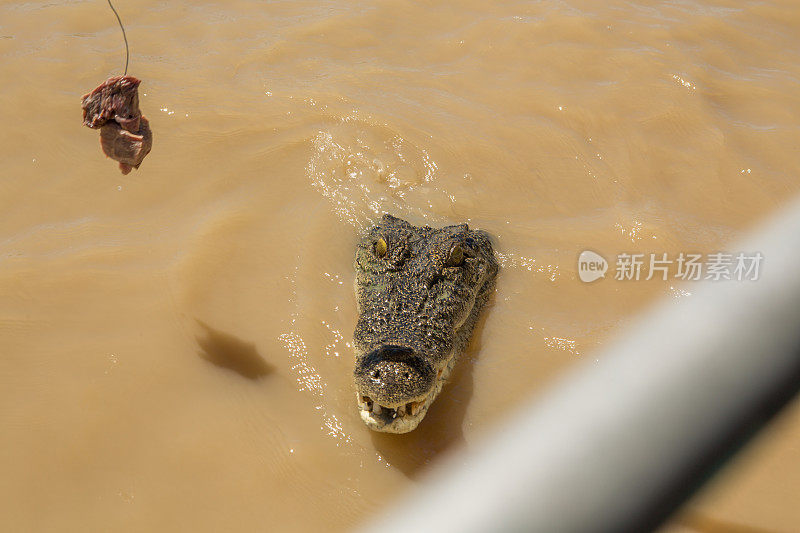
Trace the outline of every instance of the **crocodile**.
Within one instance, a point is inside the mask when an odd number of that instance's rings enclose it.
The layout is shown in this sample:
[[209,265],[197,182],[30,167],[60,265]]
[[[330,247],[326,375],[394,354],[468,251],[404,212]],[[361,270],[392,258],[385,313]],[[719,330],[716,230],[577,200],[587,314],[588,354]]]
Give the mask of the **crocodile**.
[[498,267],[489,235],[482,230],[471,230],[466,223],[436,229],[428,226],[418,227],[386,213],[377,224],[365,232],[357,246],[355,261],[355,288],[358,307],[358,318],[354,334],[355,361],[354,378],[360,416],[371,430],[390,433],[408,433],[417,427],[451,375],[457,359],[466,347],[481,312],[494,289]]

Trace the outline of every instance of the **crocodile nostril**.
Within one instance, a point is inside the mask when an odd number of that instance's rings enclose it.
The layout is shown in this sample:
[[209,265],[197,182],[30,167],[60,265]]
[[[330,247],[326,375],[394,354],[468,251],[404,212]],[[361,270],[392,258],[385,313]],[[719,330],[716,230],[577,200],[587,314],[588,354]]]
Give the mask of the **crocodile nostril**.
[[436,371],[430,363],[423,357],[415,353],[413,349],[394,345],[382,345],[374,350],[359,357],[354,368],[354,374],[361,395],[369,396],[373,401],[381,404],[391,406],[426,395],[433,387],[436,380]]

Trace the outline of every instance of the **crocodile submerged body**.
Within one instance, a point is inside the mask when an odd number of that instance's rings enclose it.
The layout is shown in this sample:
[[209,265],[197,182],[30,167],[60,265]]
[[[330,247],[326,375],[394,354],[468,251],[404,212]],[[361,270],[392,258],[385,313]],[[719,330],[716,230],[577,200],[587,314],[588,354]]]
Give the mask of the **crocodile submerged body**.
[[387,214],[363,236],[358,245],[355,259],[356,277],[355,285],[359,316],[354,334],[356,357],[354,372],[357,400],[362,420],[373,430],[391,433],[406,433],[416,428],[450,376],[458,356],[466,348],[479,315],[494,287],[498,266],[488,234],[462,224],[441,228],[419,227]]

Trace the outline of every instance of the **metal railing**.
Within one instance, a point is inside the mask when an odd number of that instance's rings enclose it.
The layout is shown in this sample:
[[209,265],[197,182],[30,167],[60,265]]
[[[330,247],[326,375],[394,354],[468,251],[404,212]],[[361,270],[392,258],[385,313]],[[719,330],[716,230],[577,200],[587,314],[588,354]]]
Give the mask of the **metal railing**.
[[570,373],[545,394],[530,402],[471,452],[446,459],[414,493],[364,528],[378,533],[521,531],[553,532],[644,531],[656,526],[797,391],[800,380],[800,202],[795,203],[737,248],[764,254],[758,281],[695,282],[691,296],[659,305],[595,358]]

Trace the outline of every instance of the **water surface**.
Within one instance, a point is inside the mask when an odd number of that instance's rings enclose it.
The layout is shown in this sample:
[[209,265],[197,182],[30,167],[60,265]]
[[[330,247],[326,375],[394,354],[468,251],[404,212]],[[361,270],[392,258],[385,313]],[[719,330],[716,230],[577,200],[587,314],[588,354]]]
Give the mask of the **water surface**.
[[[81,127],[80,96],[123,68],[124,48],[117,24],[105,1],[4,1],[0,7],[0,161],[0,446],[0,515],[9,529],[24,531],[348,530],[408,492],[442,453],[473,442],[575,363],[590,362],[596,349],[655,298],[687,298],[692,288],[672,280],[579,282],[575,259],[586,248],[603,254],[717,252],[800,190],[798,142],[800,111],[800,13],[794,1],[480,1],[266,2],[116,1],[131,45],[130,74],[141,78],[141,106],[154,131],[154,148],[139,170],[124,176],[101,154],[96,132]],[[418,224],[468,223],[493,233],[502,268],[497,293],[455,377],[417,431],[404,437],[371,434],[358,419],[351,382],[351,337],[356,317],[352,262],[357,235],[387,211]],[[800,523],[800,408],[796,407],[728,469],[667,529],[708,532],[736,526],[788,531]]]

